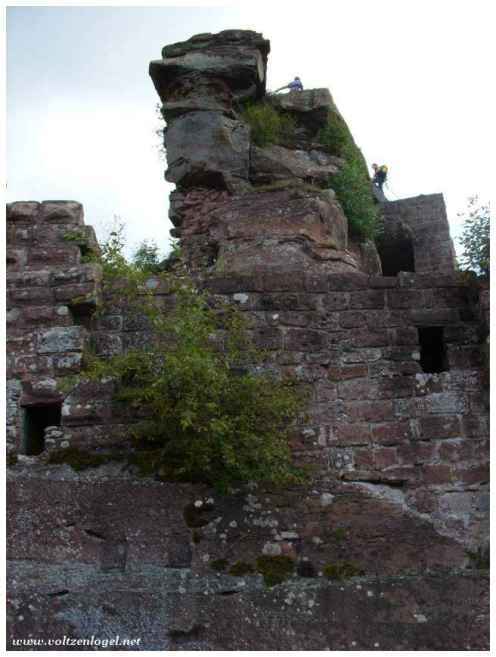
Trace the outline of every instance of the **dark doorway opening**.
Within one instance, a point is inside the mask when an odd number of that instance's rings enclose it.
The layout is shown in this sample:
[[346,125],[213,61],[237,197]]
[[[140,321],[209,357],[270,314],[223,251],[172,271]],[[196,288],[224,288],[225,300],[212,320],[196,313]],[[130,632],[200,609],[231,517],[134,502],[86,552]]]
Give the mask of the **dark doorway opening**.
[[420,362],[423,372],[428,373],[438,373],[448,370],[448,365],[446,348],[444,340],[444,327],[422,327],[418,329],[420,349]]
[[378,250],[382,266],[382,270],[383,276],[397,276],[400,271],[409,272],[415,272],[415,261],[413,244],[411,238],[406,236],[392,241],[387,241],[379,245]]
[[69,309],[74,325],[78,325],[90,329],[91,327],[92,314],[95,312],[96,306],[95,301],[88,301],[90,302],[69,305]]
[[55,403],[53,404],[38,406],[28,406],[24,407],[23,428],[23,453],[27,455],[39,455],[44,449],[44,433],[46,428],[50,426],[60,426],[61,422],[61,403]]

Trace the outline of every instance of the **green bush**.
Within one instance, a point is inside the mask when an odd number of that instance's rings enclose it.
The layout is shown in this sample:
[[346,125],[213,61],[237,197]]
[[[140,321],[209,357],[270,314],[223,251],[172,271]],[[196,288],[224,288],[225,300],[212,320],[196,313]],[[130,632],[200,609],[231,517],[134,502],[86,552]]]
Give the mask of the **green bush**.
[[481,204],[478,197],[469,197],[467,209],[464,213],[460,213],[458,216],[464,219],[463,231],[459,241],[463,249],[463,254],[460,260],[462,267],[474,271],[477,275],[487,279],[489,277],[490,263],[490,208],[489,204]]
[[[264,372],[261,366],[263,355],[251,346],[247,325],[238,309],[227,305],[211,308],[207,296],[200,293],[185,278],[174,282],[171,276],[163,275],[175,294],[175,308],[165,316],[155,305],[153,293],[134,294],[133,302],[148,318],[153,328],[154,340],[140,347],[109,359],[89,358],[88,376],[98,379],[111,377],[117,382],[115,399],[147,417],[130,428],[135,441],[141,472],[154,472],[164,479],[207,482],[225,493],[234,482],[261,481],[284,484],[302,481],[302,473],[292,466],[288,438],[292,423],[297,417],[302,407],[301,397],[291,383],[278,380]],[[147,451],[151,460],[147,464]]]
[[159,247],[154,240],[149,241],[144,239],[134,252],[132,259],[132,263],[139,271],[146,272],[151,274],[158,273],[160,269]]
[[327,123],[317,134],[316,141],[325,146],[327,151],[331,154],[337,156],[342,157],[347,146],[351,143],[353,143],[353,139],[348,127],[338,112],[331,111]]
[[338,199],[349,222],[349,231],[352,236],[362,240],[369,239],[376,240],[380,230],[379,212],[374,197],[366,163],[360,150],[355,143],[348,127],[340,115],[336,112],[331,112],[327,124],[319,131],[316,140],[324,146],[329,153],[343,158],[345,164],[340,171],[330,179],[329,184],[335,191]]
[[335,191],[338,199],[348,220],[350,235],[361,240],[371,239],[376,241],[381,229],[379,211],[373,195],[371,182],[363,158],[357,148],[348,145],[344,149],[345,164],[339,172],[333,176],[330,184]]
[[250,126],[252,140],[258,147],[264,147],[270,144],[278,144],[285,140],[289,140],[294,136],[295,128],[295,121],[290,115],[278,113],[276,109],[268,103],[264,102],[260,102],[246,105],[242,112],[242,120]]

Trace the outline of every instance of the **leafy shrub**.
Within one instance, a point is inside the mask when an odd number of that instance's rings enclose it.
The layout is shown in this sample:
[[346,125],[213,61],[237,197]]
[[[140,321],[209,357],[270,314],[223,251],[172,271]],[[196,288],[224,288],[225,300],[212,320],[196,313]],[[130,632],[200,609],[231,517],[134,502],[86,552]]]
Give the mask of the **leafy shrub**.
[[132,263],[139,271],[151,273],[158,273],[161,269],[160,265],[159,248],[154,240],[149,241],[144,239],[133,254]]
[[293,137],[295,130],[295,121],[290,115],[278,113],[276,109],[268,103],[264,102],[260,102],[246,105],[242,113],[242,119],[251,127],[251,137],[254,143],[260,147],[264,147],[270,144],[278,144],[282,141],[290,139]]
[[344,159],[344,165],[340,171],[330,179],[329,184],[335,191],[338,199],[349,222],[349,230],[351,235],[362,240],[369,239],[376,239],[380,231],[379,213],[375,201],[366,163],[360,150],[355,143],[348,127],[338,112],[333,111],[329,114],[328,123],[319,131],[316,140],[324,146],[328,152]]
[[[223,314],[222,324],[203,296],[190,289],[177,291],[176,307],[169,317],[155,320],[155,330],[159,339],[157,345],[115,358],[111,365],[121,382],[119,398],[138,408],[144,406],[150,409],[152,417],[136,428],[136,437],[149,443],[161,445],[163,474],[175,478],[209,482],[225,490],[233,481],[268,480],[281,483],[291,478],[290,455],[287,443],[288,423],[297,413],[299,406],[293,390],[289,387],[276,383],[271,377],[248,372],[240,376],[235,368],[246,361],[245,357],[250,351],[242,331],[240,315],[228,310]],[[222,328],[226,345],[221,349],[211,337]]]
[[348,127],[339,113],[335,111],[331,111],[327,123],[318,133],[316,137],[316,141],[325,146],[327,151],[331,154],[336,156],[343,157],[347,146],[353,139]]
[[[260,367],[264,356],[252,346],[247,325],[239,310],[227,304],[212,308],[207,297],[185,278],[178,280],[167,274],[160,274],[174,293],[175,308],[165,316],[157,307],[153,295],[142,288],[142,277],[128,277],[124,290],[134,311],[145,315],[153,328],[154,340],[140,347],[109,359],[88,356],[88,376],[98,379],[110,377],[117,382],[115,399],[146,417],[129,428],[136,445],[136,463],[143,473],[155,472],[164,479],[207,482],[226,492],[237,481],[264,481],[282,484],[302,481],[302,473],[292,466],[288,438],[291,426],[302,406],[302,399],[290,383],[276,380]],[[111,268],[112,275],[123,270],[117,246],[107,249],[117,267]],[[118,242],[118,234],[112,238]]]
[[373,240],[377,239],[380,229],[379,211],[375,202],[371,184],[365,164],[361,155],[356,148],[348,145],[344,150],[345,164],[337,174],[333,176],[330,184],[335,191],[338,199],[349,222],[349,230],[351,235],[362,240],[369,239]]
[[481,204],[478,197],[469,197],[467,210],[457,215],[465,219],[462,234],[459,241],[464,250],[461,259],[461,265],[466,269],[472,270],[484,278],[489,278],[490,256],[490,205]]

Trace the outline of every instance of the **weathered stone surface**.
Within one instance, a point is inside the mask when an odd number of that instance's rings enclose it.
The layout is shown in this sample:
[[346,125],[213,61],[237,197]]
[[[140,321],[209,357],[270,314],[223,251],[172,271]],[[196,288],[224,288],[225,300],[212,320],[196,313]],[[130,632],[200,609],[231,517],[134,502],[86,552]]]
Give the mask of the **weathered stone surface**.
[[50,223],[63,223],[68,224],[81,225],[84,223],[83,214],[83,208],[80,203],[72,201],[46,201],[42,204],[41,213],[41,217],[42,221]]
[[35,221],[41,204],[37,202],[26,202],[20,201],[8,204],[7,205],[7,220],[18,223],[28,223]]
[[308,152],[301,150],[291,150],[275,144],[264,148],[252,146],[250,161],[250,178],[252,182],[264,184],[279,180],[287,180],[293,178],[297,178],[309,183],[324,185],[328,184],[331,176],[337,173],[343,161],[339,158],[314,150]]
[[381,243],[381,256],[384,261],[393,261],[392,266],[398,270],[404,260],[404,254],[409,248],[413,249],[414,263],[412,268],[403,271],[414,271],[418,273],[434,273],[449,274],[455,271],[455,252],[449,232],[449,227],[444,200],[441,194],[430,194],[384,203],[381,206],[384,217],[384,236]]
[[[338,203],[324,192],[317,196],[304,190],[288,191],[284,190],[267,193],[251,193],[222,200],[215,206],[192,206],[183,212],[182,230],[192,266],[199,266],[205,253],[200,250],[204,243],[212,249],[211,262],[219,272],[261,271],[265,269],[278,269],[308,271],[318,267],[323,271],[354,271],[360,264],[346,251],[347,241],[347,221]],[[200,249],[196,251],[196,234],[201,240]]]
[[85,335],[85,331],[83,327],[77,326],[68,327],[52,328],[41,333],[39,337],[38,350],[39,354],[53,353],[57,353],[69,351],[81,351],[83,347],[83,343]]
[[[34,570],[27,561],[9,563],[8,582],[12,595],[8,598],[9,641],[32,634],[44,640],[65,636],[88,639],[92,636],[111,642],[118,634],[121,639],[139,639],[139,650],[469,650],[488,650],[487,621],[488,580],[471,575],[417,576],[383,579],[359,579],[341,583],[312,579],[291,581],[272,590],[265,589],[259,577],[239,578],[223,575],[194,578],[188,571],[141,566],[128,573],[114,571],[106,574],[100,573],[91,565],[77,567],[71,562],[56,568],[47,564]],[[32,582],[28,588],[12,587],[14,582]]]
[[161,110],[163,117],[168,121],[179,115],[192,111],[212,111],[221,112],[233,118],[233,95],[228,84],[221,79],[213,78],[205,78],[201,75],[192,73],[180,77],[168,86]]
[[168,168],[166,178],[169,182],[173,182],[184,188],[204,185],[216,188],[235,190],[243,183],[247,184],[249,168],[249,132],[246,125],[238,121],[228,118],[217,112],[204,111],[188,113],[174,120],[167,130],[166,141]]
[[274,94],[269,96],[268,100],[275,107],[288,112],[294,113],[300,121],[303,121],[305,125],[311,127],[313,132],[317,132],[318,129],[325,126],[330,112],[336,112],[337,110],[331,95],[327,88],[319,88],[300,91],[294,91],[283,94]]
[[[202,80],[217,79],[226,82],[237,100],[259,97],[265,91],[267,56],[271,46],[260,33],[244,30],[226,30],[217,34],[204,34],[193,37],[188,41],[164,47],[162,54],[163,59],[150,62],[150,73],[156,89],[162,100],[167,102],[172,85],[180,78],[193,75],[200,76]],[[191,87],[185,86],[186,92]]]

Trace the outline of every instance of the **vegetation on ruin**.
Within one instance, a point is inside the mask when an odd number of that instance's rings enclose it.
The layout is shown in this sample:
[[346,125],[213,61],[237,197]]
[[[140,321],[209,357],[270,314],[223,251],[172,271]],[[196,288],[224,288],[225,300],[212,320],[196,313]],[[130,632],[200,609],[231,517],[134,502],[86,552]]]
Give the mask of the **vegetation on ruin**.
[[87,376],[100,380],[110,377],[116,381],[114,400],[142,419],[130,426],[129,433],[136,449],[133,460],[143,474],[154,474],[165,480],[194,481],[206,482],[225,492],[236,482],[264,481],[280,485],[303,481],[303,473],[293,466],[288,441],[291,428],[302,409],[303,399],[293,382],[275,378],[264,366],[264,354],[253,346],[250,326],[236,306],[223,302],[214,303],[205,293],[198,290],[187,276],[178,277],[165,273],[153,276],[170,291],[171,308],[165,312],[160,307],[159,300],[145,284],[147,272],[126,261],[123,255],[122,235],[116,232],[102,249],[108,304],[112,305],[112,284],[119,304],[126,298],[126,310],[146,319],[154,337],[138,347],[107,359],[87,354]]
[[330,154],[340,157],[345,157],[345,153],[348,146],[353,140],[351,133],[345,121],[337,111],[331,111],[329,114],[327,124],[320,129],[316,137],[316,141],[324,146]]
[[326,577],[340,581],[351,578],[351,577],[362,576],[365,574],[364,570],[355,563],[351,561],[336,561],[338,562],[326,564],[323,569],[323,573]]
[[88,239],[88,235],[85,229],[86,227],[67,231],[63,236],[63,240],[74,244],[79,247],[81,254],[81,264],[96,263],[100,263],[100,255]]
[[[330,178],[329,186],[333,188],[348,220],[350,235],[361,240],[370,239],[374,240],[378,237],[381,227],[380,214],[372,190],[372,186],[365,160],[360,150],[355,143],[348,127],[337,111],[331,111],[327,123],[317,134],[315,141],[323,145],[326,151],[343,159],[343,165],[338,173]],[[273,144],[286,143],[294,139],[296,126],[294,118],[290,115],[278,112],[269,102],[258,102],[246,105],[242,112],[242,119],[250,126],[252,141],[261,148]],[[259,187],[257,191],[270,191],[279,187],[284,188],[288,184],[284,182]]]
[[463,249],[463,253],[460,259],[460,263],[463,269],[473,271],[479,276],[485,279],[489,279],[490,263],[490,208],[489,204],[480,203],[479,197],[475,196],[468,199],[467,209],[458,215],[460,218],[464,219],[463,231],[459,241]]
[[110,454],[98,453],[92,452],[75,447],[67,447],[49,451],[48,463],[53,464],[67,464],[78,472],[86,469],[99,466],[112,461],[124,460],[122,456],[114,453]]
[[233,564],[228,571],[230,575],[237,576],[243,576],[255,573],[254,567],[250,564],[242,561],[238,561]]
[[334,530],[333,529],[332,535],[335,541],[340,542],[342,542],[346,537],[346,529],[342,527],[339,527]]
[[210,561],[210,565],[211,569],[218,572],[224,572],[228,566],[228,561],[225,559],[218,559]]
[[242,120],[250,126],[251,130],[251,139],[258,147],[263,147],[273,144],[277,144],[292,139],[294,136],[296,124],[293,118],[288,114],[279,113],[273,106],[266,102],[262,101],[261,102],[249,103],[244,107],[241,113]]
[[489,570],[490,564],[490,551],[488,546],[482,546],[473,551],[466,550],[466,553],[470,560],[472,568],[480,570]]
[[286,555],[272,556],[264,555],[257,558],[256,563],[256,571],[263,575],[265,584],[270,587],[281,583],[290,577],[293,573],[295,568],[295,561]]
[[139,271],[153,273],[159,273],[160,271],[159,247],[154,240],[144,240],[137,248],[134,252],[132,259],[133,264]]
[[328,152],[344,159],[344,164],[338,173],[331,177],[329,184],[333,188],[347,218],[349,223],[350,235],[362,240],[368,239],[375,240],[380,233],[381,228],[380,215],[373,195],[371,182],[365,160],[360,150],[354,141],[351,132],[338,112],[330,112],[327,125],[320,130],[316,139],[319,143],[323,144]]

